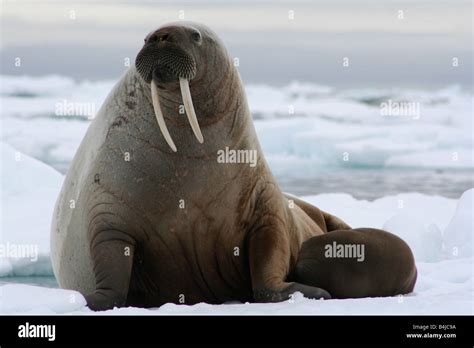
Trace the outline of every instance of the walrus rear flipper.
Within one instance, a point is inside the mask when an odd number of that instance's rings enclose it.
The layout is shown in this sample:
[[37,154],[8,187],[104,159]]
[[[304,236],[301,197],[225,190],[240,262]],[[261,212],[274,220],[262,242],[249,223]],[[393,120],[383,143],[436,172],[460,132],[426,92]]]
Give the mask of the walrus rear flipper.
[[325,212],[314,206],[294,196],[285,193],[284,196],[289,200],[291,200],[300,208],[319,226],[328,232],[339,230],[348,230],[352,228],[339,218],[335,216]]
[[91,294],[85,296],[89,308],[95,311],[111,309],[115,307],[120,307],[126,304],[133,262],[134,246],[131,242],[124,240],[124,233],[113,231],[107,231],[106,233],[102,232],[93,239],[94,243],[91,248],[91,254],[93,257],[93,266],[96,283],[96,290]]

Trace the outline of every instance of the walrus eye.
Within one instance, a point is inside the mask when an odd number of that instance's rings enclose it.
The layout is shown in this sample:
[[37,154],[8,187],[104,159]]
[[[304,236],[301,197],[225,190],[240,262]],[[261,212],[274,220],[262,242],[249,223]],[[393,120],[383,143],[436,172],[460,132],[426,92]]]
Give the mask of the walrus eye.
[[201,40],[201,36],[199,32],[195,31],[191,34],[192,39],[197,42],[200,42]]

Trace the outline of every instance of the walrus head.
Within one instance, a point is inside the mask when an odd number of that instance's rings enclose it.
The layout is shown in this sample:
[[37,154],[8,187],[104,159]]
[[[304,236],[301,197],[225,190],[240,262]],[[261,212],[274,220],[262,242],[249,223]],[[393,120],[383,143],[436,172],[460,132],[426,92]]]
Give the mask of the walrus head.
[[166,25],[148,34],[143,47],[138,54],[135,61],[136,70],[145,81],[150,84],[153,106],[160,130],[171,149],[176,153],[177,149],[168,131],[160,102],[160,90],[166,89],[168,86],[179,83],[182,99],[189,123],[195,136],[200,143],[204,141],[194,107],[189,85],[202,71],[202,67],[210,63],[207,55],[203,54],[212,45],[217,44],[213,33],[206,28],[196,24],[184,22],[179,22]]

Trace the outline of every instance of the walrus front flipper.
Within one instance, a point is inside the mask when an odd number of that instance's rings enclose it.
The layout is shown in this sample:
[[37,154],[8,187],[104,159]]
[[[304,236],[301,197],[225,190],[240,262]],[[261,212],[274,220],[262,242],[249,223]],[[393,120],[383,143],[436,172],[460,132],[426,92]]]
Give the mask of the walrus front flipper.
[[287,194],[283,195],[289,200],[291,200],[299,207],[319,226],[329,232],[337,230],[348,230],[352,228],[342,220],[335,216],[323,211],[316,207],[294,196]]
[[308,298],[321,299],[319,298],[330,299],[331,295],[326,291],[320,288],[293,282],[286,281],[289,269],[289,256],[290,252],[286,234],[274,224],[274,228],[264,227],[255,230],[249,237],[248,243],[249,253],[250,270],[254,300],[257,302],[280,302],[289,299],[291,294],[298,291]]
[[100,232],[100,234],[94,238],[91,253],[93,260],[93,266],[96,282],[96,290],[85,297],[89,308],[96,311],[111,309],[114,307],[120,307],[125,305],[127,298],[133,262],[134,245],[123,233],[114,231]]

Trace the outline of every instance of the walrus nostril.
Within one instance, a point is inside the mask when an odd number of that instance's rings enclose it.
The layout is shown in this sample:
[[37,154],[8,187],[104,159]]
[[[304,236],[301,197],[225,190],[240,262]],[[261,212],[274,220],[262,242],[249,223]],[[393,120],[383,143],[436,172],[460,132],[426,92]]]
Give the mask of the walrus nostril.
[[168,34],[164,34],[160,36],[159,37],[159,41],[171,41],[170,35]]
[[153,34],[149,37],[147,38],[149,39],[145,39],[145,42],[148,43],[156,42],[158,39],[158,35],[154,34]]
[[146,43],[163,42],[168,41],[166,42],[171,42],[172,40],[172,38],[169,33],[160,34],[156,33],[153,33],[146,39],[145,40]]

